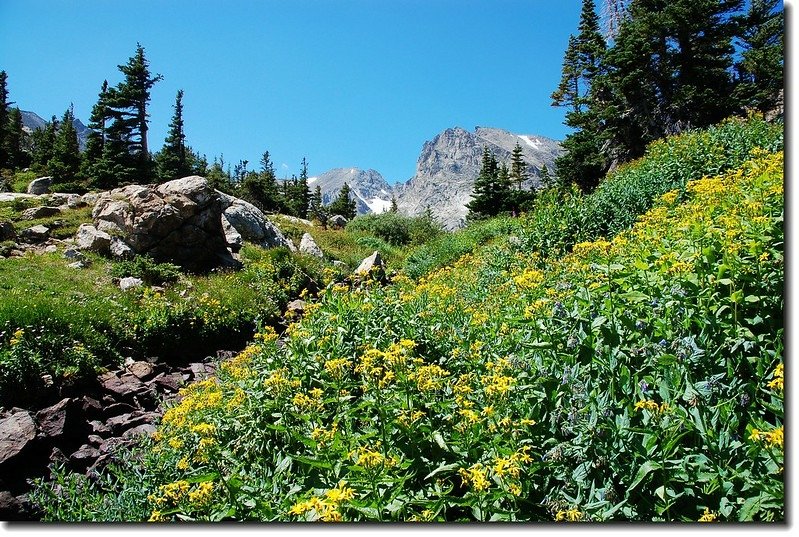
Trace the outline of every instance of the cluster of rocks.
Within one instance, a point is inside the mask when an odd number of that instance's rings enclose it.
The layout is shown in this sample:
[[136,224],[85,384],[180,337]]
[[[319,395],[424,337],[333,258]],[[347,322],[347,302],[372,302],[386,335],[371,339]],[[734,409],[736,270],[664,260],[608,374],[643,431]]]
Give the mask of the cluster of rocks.
[[13,201],[19,199],[37,199],[43,201],[44,205],[28,208],[21,213],[20,222],[23,223],[19,232],[11,222],[0,222],[0,244],[0,257],[22,257],[27,250],[37,253],[53,252],[60,248],[69,248],[72,244],[72,240],[62,240],[52,237],[53,232],[64,224],[56,218],[47,226],[40,224],[24,228],[24,222],[45,218],[57,217],[67,211],[88,206],[94,203],[97,194],[87,194],[83,195],[59,193],[38,195],[30,194],[4,193],[1,201]]
[[183,385],[213,375],[215,370],[211,363],[193,363],[177,368],[161,363],[129,360],[123,368],[99,375],[93,386],[80,395],[64,395],[58,402],[37,411],[17,408],[0,409],[0,520],[32,519],[36,517],[27,499],[30,478],[47,477],[48,465],[60,462],[74,470],[91,476],[114,459],[119,449],[133,442],[139,436],[155,432],[154,423],[162,413],[162,402],[175,396]]

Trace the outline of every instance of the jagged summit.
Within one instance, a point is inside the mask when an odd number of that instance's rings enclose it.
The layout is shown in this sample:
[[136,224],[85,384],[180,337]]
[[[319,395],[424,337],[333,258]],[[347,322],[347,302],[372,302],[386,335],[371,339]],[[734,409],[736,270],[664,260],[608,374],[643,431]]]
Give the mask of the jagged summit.
[[510,163],[511,154],[517,143],[522,147],[524,159],[528,166],[527,171],[531,179],[524,184],[524,188],[535,188],[541,185],[539,179],[543,166],[554,169],[554,160],[563,151],[557,141],[541,136],[529,134],[515,134],[503,129],[477,126],[472,133],[460,127],[447,128],[432,139],[425,142],[418,160],[415,176],[406,183],[395,188],[399,210],[410,215],[422,214],[428,209],[448,229],[455,229],[463,225],[467,213],[466,204],[470,201],[475,179],[479,173],[483,148],[488,147],[500,162]]

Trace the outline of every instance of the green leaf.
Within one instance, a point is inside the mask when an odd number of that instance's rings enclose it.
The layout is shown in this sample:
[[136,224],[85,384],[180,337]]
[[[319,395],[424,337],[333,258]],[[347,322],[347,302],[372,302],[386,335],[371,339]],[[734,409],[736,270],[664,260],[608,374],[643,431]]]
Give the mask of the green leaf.
[[433,431],[432,437],[435,442],[442,450],[446,451],[450,451],[450,450],[443,437],[439,431],[435,431],[434,433]]
[[636,488],[646,477],[649,474],[653,471],[661,469],[662,465],[658,462],[654,461],[645,461],[641,466],[638,471],[635,478],[629,487],[630,490]]
[[743,522],[744,521],[752,521],[759,510],[762,500],[761,496],[757,496],[749,498],[745,501],[738,514],[738,520]]
[[642,292],[636,290],[632,290],[619,295],[621,298],[634,303],[645,301],[650,299],[649,295]]
[[454,470],[460,468],[460,463],[451,463],[445,464],[440,466],[427,475],[424,479],[426,480],[437,474],[442,472]]

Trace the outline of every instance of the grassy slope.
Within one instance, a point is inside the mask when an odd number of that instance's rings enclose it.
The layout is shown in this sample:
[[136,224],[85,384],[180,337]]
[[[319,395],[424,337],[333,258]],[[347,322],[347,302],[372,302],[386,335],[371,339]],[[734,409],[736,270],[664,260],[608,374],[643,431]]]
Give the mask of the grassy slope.
[[[495,242],[416,282],[400,279],[394,286],[351,291],[332,286],[305,320],[292,326],[286,346],[278,350],[273,333],[265,332],[243,354],[220,368],[220,377],[188,389],[182,402],[167,412],[158,433],[144,448],[142,465],[106,477],[105,489],[62,494],[49,514],[53,519],[92,518],[99,520],[193,518],[428,520],[612,520],[783,519],[781,370],[783,331],[782,157],[761,155],[723,175],[681,185],[665,194],[629,233],[575,244],[568,255],[541,256],[542,233],[532,225],[517,240]],[[67,491],[82,479],[72,474]]]

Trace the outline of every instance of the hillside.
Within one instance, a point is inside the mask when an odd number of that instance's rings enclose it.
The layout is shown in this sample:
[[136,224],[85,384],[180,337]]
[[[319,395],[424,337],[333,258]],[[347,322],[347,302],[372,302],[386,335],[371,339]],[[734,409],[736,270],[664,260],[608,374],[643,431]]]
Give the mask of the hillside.
[[[783,445],[783,183],[782,126],[736,121],[653,144],[646,157],[613,174],[591,196],[551,193],[540,197],[535,211],[510,223],[512,231],[481,245],[454,263],[414,280],[399,274],[390,285],[331,283],[282,337],[265,327],[242,353],[219,364],[216,376],[183,389],[181,400],[168,405],[157,431],[101,478],[90,481],[79,474],[56,470],[59,486],[42,483],[32,495],[49,520],[161,520],[606,521],[784,520]],[[599,231],[593,219],[611,199],[616,204]]]

